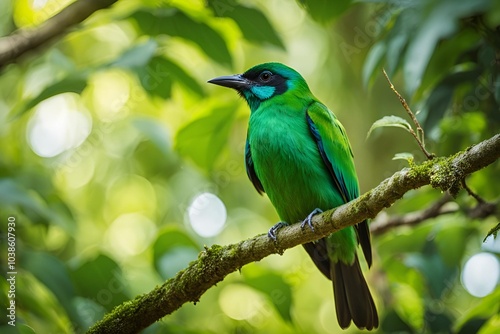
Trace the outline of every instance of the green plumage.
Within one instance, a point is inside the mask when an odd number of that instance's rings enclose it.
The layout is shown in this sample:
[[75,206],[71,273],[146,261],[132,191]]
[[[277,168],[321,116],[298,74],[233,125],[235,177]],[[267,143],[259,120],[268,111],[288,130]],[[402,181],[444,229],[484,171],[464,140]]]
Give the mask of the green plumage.
[[[359,188],[351,148],[343,127],[332,112],[314,97],[302,76],[293,69],[278,63],[267,63],[253,67],[241,75],[214,78],[208,82],[236,89],[249,104],[251,111],[248,130],[245,156],[248,176],[258,191],[267,193],[281,220],[288,223],[302,222],[315,209],[327,210],[341,205],[359,196]],[[378,327],[378,318],[376,308],[359,266],[357,247],[359,242],[369,266],[372,260],[368,226],[366,221],[355,226],[344,229],[316,242],[303,245],[321,272],[333,281],[337,318],[342,329],[348,327],[352,320],[360,328],[372,329]],[[271,237],[275,230],[270,230]]]

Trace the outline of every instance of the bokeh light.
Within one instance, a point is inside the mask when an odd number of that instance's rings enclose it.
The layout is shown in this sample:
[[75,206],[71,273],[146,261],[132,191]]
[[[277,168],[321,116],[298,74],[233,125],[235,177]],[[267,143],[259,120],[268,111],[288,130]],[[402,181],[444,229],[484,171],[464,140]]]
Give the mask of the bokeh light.
[[113,183],[108,189],[106,193],[107,201],[106,199],[105,217],[110,220],[125,212],[131,213],[136,212],[154,212],[157,204],[155,191],[150,181],[140,175],[132,174],[122,174],[120,178],[115,178]]
[[120,215],[116,220],[115,219],[107,231],[106,240],[106,245],[113,254],[117,257],[122,258],[139,254],[147,248],[153,239],[156,231],[156,227],[154,223],[146,217],[137,213]]
[[130,97],[130,85],[128,77],[122,72],[118,70],[110,70],[95,74],[92,78],[89,85],[89,91],[92,97],[92,103],[95,111],[100,120],[107,122],[114,121],[125,118],[128,114],[128,110],[124,107]]
[[474,255],[465,263],[462,273],[462,283],[466,290],[472,295],[476,297],[483,297],[491,293],[495,289],[500,277],[500,264],[497,258],[491,253],[482,252]]
[[188,208],[187,212],[190,224],[195,232],[202,237],[213,237],[221,232],[225,224],[227,216],[226,208],[223,202],[215,195],[211,193],[201,193],[195,197]]
[[82,144],[91,132],[92,123],[87,111],[79,104],[78,95],[71,93],[65,93],[50,98],[40,103],[36,109],[34,116],[29,121],[27,134],[29,143],[33,151],[38,155],[42,157],[53,157],[67,150],[75,148]]
[[258,315],[258,313],[263,311],[262,308],[265,302],[263,297],[253,289],[244,285],[234,284],[224,288],[224,289],[219,296],[219,306],[226,315],[235,320],[248,320]]
[[72,0],[22,0],[18,1],[13,1],[14,9],[13,18],[17,27],[30,26],[35,25],[47,20],[69,4]]

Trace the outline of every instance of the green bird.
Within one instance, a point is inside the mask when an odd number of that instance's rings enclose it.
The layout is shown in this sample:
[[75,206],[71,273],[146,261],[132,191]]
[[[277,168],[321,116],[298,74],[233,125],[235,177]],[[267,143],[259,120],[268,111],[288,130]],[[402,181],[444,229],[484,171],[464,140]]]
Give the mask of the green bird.
[[[276,231],[286,224],[301,222],[313,228],[311,219],[314,214],[339,206],[359,196],[359,187],[351,147],[344,128],[335,115],[312,94],[305,80],[298,72],[280,63],[265,63],[253,67],[242,74],[218,77],[207,82],[235,89],[247,102],[251,111],[248,128],[245,155],[246,170],[249,178],[259,193],[267,193],[281,220],[269,230],[268,236],[276,241]],[[337,319],[341,328],[350,327],[351,319],[358,328],[371,330],[378,327],[378,317],[375,304],[361,270],[357,253],[359,243],[369,267],[372,263],[371,243],[367,220],[354,226],[343,229],[315,242],[304,244],[305,249],[317,267],[333,284]]]

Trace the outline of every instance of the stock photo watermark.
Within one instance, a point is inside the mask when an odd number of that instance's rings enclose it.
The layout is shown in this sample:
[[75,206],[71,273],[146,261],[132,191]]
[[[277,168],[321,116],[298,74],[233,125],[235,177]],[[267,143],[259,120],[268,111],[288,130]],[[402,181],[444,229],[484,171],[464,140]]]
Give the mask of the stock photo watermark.
[[10,215],[7,219],[7,267],[6,278],[8,285],[7,298],[8,296],[8,304],[7,311],[8,325],[12,326],[16,326],[16,277],[17,273],[16,264],[16,218]]

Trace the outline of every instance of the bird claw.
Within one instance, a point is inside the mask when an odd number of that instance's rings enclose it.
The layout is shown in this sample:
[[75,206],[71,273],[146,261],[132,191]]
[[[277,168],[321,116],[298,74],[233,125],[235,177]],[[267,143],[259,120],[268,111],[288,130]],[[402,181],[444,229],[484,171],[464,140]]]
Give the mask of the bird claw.
[[323,212],[321,209],[317,208],[316,208],[306,217],[308,218],[304,219],[300,226],[302,230],[306,225],[307,224],[313,232],[315,231],[312,222],[312,217],[317,214]]
[[280,229],[285,226],[288,226],[288,223],[281,221],[271,227],[268,232],[268,237],[274,241],[278,241],[277,240],[276,232]]

